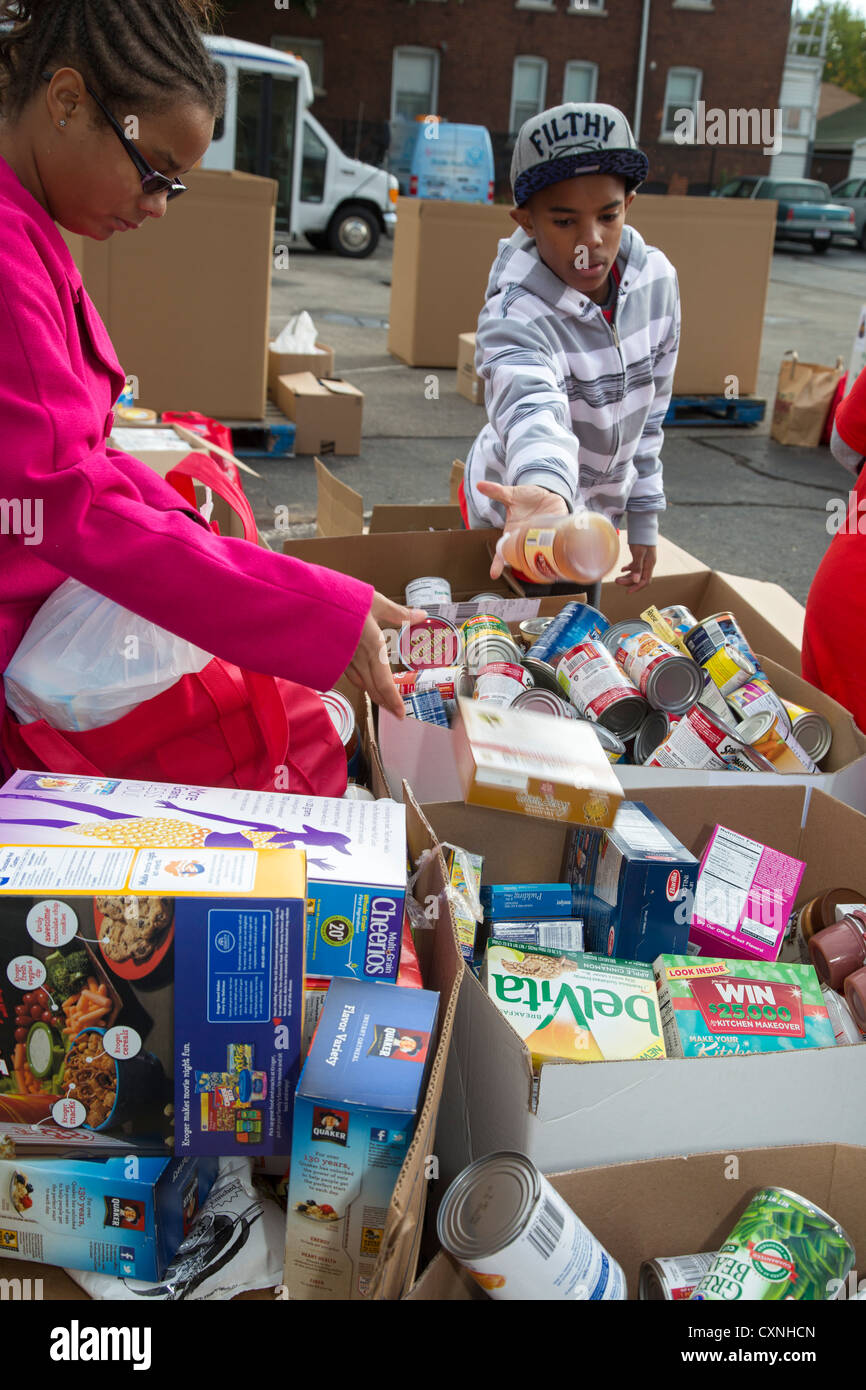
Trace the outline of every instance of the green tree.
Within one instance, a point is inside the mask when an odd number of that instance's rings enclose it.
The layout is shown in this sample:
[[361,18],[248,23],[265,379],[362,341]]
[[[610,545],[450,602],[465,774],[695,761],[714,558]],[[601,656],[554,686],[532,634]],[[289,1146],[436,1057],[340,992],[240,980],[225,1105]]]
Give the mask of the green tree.
[[829,17],[827,44],[823,80],[834,83],[861,97],[866,98],[866,18],[853,12],[849,5],[838,0],[834,3],[824,0],[805,14],[795,11],[795,22],[804,22],[819,34],[824,17]]

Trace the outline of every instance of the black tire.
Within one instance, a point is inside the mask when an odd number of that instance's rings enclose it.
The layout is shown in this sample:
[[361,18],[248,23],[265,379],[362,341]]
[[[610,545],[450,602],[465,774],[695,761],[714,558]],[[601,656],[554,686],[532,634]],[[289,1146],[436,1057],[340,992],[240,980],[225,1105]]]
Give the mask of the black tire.
[[330,249],[327,232],[317,232],[313,233],[306,233],[305,238],[312,247],[318,251],[326,251]]
[[361,205],[347,204],[336,212],[330,224],[327,235],[329,248],[337,255],[357,259],[369,257],[375,250],[378,244],[381,232],[376,213]]
[[821,255],[825,254],[829,248],[830,242],[829,241],[812,241],[812,249],[814,254]]

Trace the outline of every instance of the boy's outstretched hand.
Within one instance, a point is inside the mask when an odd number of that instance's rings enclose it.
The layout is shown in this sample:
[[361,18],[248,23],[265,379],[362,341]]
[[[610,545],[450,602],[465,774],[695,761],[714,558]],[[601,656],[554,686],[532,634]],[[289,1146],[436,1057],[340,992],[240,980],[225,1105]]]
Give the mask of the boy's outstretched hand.
[[656,546],[636,545],[630,545],[631,562],[623,568],[623,573],[614,581],[618,584],[626,586],[629,592],[636,592],[648,585],[652,576],[655,566],[657,557],[657,550]]
[[[568,515],[569,509],[565,501],[557,494],[535,485],[508,486],[482,481],[477,484],[478,492],[505,507],[506,516],[503,530],[507,531],[528,523]],[[503,572],[504,563],[498,554],[494,559],[490,573],[491,580],[498,579]]]

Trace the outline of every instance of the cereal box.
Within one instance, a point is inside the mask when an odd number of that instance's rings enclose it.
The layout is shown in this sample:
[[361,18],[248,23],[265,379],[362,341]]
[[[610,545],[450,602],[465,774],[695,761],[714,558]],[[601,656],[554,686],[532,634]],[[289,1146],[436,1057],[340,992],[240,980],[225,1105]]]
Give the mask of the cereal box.
[[0,1256],[38,1262],[139,1280],[160,1281],[194,1221],[217,1175],[217,1158],[137,1158],[129,1156],[83,1161],[41,1157],[35,1160],[23,1156],[0,1162]]
[[308,898],[307,974],[316,977],[347,976],[394,981],[398,972],[406,880],[405,857],[405,807],[391,801],[361,802],[272,793],[17,772],[0,792],[0,843],[61,844],[123,848],[166,847],[193,854],[203,848],[297,848],[307,854]]
[[393,1189],[412,1139],[434,1046],[439,994],[427,991],[336,978],[330,987],[296,1094],[288,1210],[285,1282],[292,1300],[357,1299],[367,1297]]
[[185,855],[174,850],[0,844],[0,1135],[23,1151],[182,1155],[287,1152],[290,1143],[292,1099],[300,1068],[304,968],[305,892],[304,856],[300,851],[204,848]]
[[612,828],[605,830],[581,827],[568,832],[563,873],[575,887],[576,910],[583,918],[588,951],[651,964],[658,954],[686,949],[699,863],[651,811],[641,802],[625,802],[618,811]]
[[493,1002],[526,1043],[536,1067],[548,1061],[582,1062],[660,1058],[665,1056],[653,971],[649,965],[591,955],[500,942],[493,938],[488,944],[482,978]]
[[681,955],[663,955],[654,963],[665,1042],[669,1057],[715,1057],[835,1046],[835,1038],[816,972],[812,966],[776,963],[757,963]]
[[805,863],[718,824],[713,831],[701,861],[688,944],[688,953],[703,957],[707,955],[776,961],[781,950],[787,925],[805,868]]

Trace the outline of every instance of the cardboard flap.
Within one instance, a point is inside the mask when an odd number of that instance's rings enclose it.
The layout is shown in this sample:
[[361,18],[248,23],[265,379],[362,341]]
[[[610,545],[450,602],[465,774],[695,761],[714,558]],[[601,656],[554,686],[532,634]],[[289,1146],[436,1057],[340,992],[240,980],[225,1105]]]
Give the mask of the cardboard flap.
[[361,534],[363,530],[363,501],[361,495],[340,480],[316,456],[315,461],[317,480],[317,536],[321,538],[337,537]]
[[449,531],[462,529],[462,519],[459,506],[449,505],[374,505],[369,528],[369,534],[394,533],[405,533],[417,531]]
[[462,796],[462,786],[454,756],[454,738],[451,730],[411,718],[399,720],[383,708],[379,718],[379,745],[384,769],[391,796],[396,800],[402,799],[403,780],[419,788],[423,802],[460,800]]
[[336,395],[353,397],[357,399],[361,398],[363,394],[359,389],[343,379],[322,377],[318,379],[327,392]]
[[798,857],[807,863],[797,901],[806,901],[830,888],[849,887],[858,889],[857,900],[866,900],[866,817],[859,811],[840,803],[823,791],[814,791],[810,797]]

